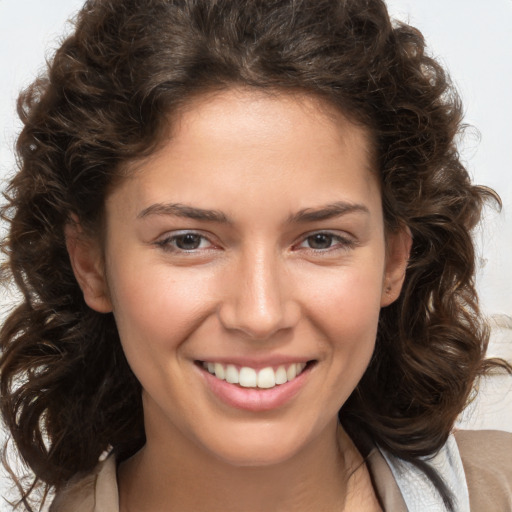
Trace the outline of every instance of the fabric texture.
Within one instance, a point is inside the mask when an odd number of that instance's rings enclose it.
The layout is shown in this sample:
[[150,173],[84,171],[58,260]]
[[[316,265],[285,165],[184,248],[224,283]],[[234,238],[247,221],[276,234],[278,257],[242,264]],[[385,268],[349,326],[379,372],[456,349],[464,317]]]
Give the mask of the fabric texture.
[[[447,508],[442,498],[429,478],[419,468],[412,464],[404,461],[382,451],[382,453],[390,468],[403,497],[409,512],[423,512],[427,510],[431,512],[446,512]],[[428,463],[433,467],[444,482],[454,498],[454,507],[457,512],[470,512],[469,496],[466,478],[458,446],[452,434],[440,451],[433,457],[428,459]]]
[[[512,434],[498,431],[458,431],[431,461],[440,472],[457,499],[456,512],[512,512]],[[376,494],[385,512],[432,512],[445,511],[442,501],[431,484],[424,481],[425,477],[415,473],[415,468],[376,448],[371,451],[366,460]],[[109,457],[98,465],[94,471],[85,477],[75,479],[58,493],[49,512],[119,512],[118,493],[115,458]]]

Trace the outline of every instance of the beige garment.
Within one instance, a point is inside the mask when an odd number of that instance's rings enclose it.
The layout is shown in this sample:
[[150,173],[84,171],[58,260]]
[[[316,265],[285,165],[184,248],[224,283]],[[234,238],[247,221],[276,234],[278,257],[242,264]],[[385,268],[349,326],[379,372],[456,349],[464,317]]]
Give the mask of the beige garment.
[[[460,452],[469,489],[471,512],[512,512],[512,434],[498,431],[457,431],[455,435]],[[49,512],[119,512],[115,458],[111,457],[100,464],[91,474],[71,482],[66,488],[59,492],[51,507]],[[376,447],[368,456],[367,463],[377,495],[385,512],[407,512],[406,506],[396,482],[388,465]]]

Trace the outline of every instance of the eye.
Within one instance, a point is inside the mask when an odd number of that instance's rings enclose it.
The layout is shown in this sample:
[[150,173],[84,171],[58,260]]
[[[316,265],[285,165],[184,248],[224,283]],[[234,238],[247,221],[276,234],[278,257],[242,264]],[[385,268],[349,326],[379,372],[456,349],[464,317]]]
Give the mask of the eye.
[[327,249],[331,247],[333,243],[334,239],[333,235],[325,233],[317,233],[306,238],[305,242],[308,244],[309,248],[316,249],[316,250]]
[[156,244],[168,251],[178,251],[189,252],[213,247],[213,244],[204,236],[195,232],[182,232],[180,233],[176,233],[156,242]]
[[303,239],[301,243],[297,246],[300,248],[311,249],[317,251],[324,251],[337,248],[344,249],[352,247],[356,244],[354,241],[342,236],[327,232],[318,232],[310,235]]

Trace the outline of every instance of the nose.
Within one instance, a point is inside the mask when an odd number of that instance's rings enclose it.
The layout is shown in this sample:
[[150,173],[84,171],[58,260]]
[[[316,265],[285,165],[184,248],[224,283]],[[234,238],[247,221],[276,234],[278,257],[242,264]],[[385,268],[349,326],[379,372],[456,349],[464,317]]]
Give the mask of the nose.
[[300,307],[291,295],[288,276],[279,257],[268,250],[261,250],[255,253],[241,257],[235,268],[231,268],[224,285],[226,292],[218,311],[220,321],[224,328],[240,332],[250,339],[265,340],[270,338],[279,331],[293,328],[297,323],[300,317]]

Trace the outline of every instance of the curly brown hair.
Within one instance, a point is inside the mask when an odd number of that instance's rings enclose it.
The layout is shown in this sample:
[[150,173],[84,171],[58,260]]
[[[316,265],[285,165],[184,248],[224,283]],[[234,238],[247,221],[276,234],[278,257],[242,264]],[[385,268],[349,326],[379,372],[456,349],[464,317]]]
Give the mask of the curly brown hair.
[[[450,496],[421,457],[431,455],[444,444],[457,416],[468,401],[474,380],[490,366],[483,358],[489,337],[479,314],[474,284],[475,255],[471,234],[486,199],[498,199],[490,190],[472,185],[453,141],[462,128],[461,103],[442,67],[426,53],[422,33],[409,25],[391,22],[383,0],[88,0],[76,19],[76,29],[58,49],[45,74],[19,96],[18,111],[24,126],[17,143],[19,169],[7,187],[2,216],[11,229],[1,245],[6,256],[3,278],[7,285],[13,281],[24,295],[1,329],[1,411],[20,454],[35,475],[35,480],[58,489],[75,474],[93,469],[103,451],[111,448],[121,461],[136,452],[145,442],[140,386],[125,360],[112,314],[100,314],[88,308],[73,274],[65,244],[64,228],[74,215],[90,233],[101,233],[105,197],[121,178],[128,162],[154,152],[174,114],[197,94],[238,85],[271,90],[306,92],[330,103],[372,133],[380,175],[386,228],[391,231],[407,225],[414,237],[410,261],[401,298],[381,312],[375,353],[366,373],[340,412],[340,420],[363,452],[371,441],[404,459],[417,463],[430,475],[448,502]],[[30,487],[21,500],[29,510]]]

